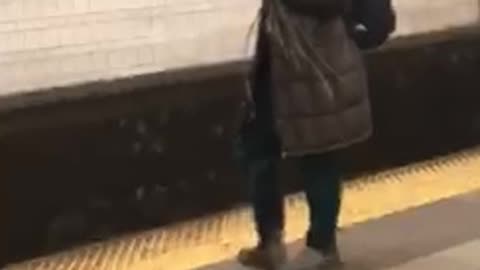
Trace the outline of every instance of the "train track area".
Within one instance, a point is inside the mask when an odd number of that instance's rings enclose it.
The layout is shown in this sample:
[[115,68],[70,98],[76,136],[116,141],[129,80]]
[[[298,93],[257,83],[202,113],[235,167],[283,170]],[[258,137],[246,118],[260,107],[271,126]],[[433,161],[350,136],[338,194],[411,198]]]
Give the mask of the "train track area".
[[[100,270],[178,270],[199,269],[207,265],[233,258],[241,247],[255,244],[255,236],[251,218],[251,210],[247,207],[241,207],[236,209],[162,228],[125,236],[107,241],[85,246],[25,262],[7,266],[5,270],[70,270],[77,269]],[[430,204],[480,189],[480,145],[466,150],[408,165],[358,177],[345,183],[344,198],[340,222],[341,228],[347,228],[366,221],[377,219],[406,210]],[[287,241],[291,242],[302,238],[307,225],[308,212],[303,194],[288,195],[285,202],[287,222],[286,235]]]

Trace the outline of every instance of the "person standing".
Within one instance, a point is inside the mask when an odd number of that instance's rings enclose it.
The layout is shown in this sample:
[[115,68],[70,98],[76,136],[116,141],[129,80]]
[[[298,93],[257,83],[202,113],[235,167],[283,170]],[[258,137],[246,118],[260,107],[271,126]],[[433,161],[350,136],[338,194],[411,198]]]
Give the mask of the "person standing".
[[[350,0],[263,0],[261,9],[254,67],[249,82],[249,108],[239,134],[234,143],[235,154],[250,182],[251,198],[259,241],[257,247],[242,250],[237,258],[242,264],[263,269],[276,269],[287,260],[284,242],[284,217],[283,200],[277,175],[278,160],[287,158],[296,163],[303,177],[307,201],[310,210],[309,227],[306,237],[307,250],[322,258],[322,264],[339,264],[340,260],[336,237],[336,232],[342,192],[341,176],[343,171],[336,155],[336,151],[366,140],[372,135],[372,124],[366,72],[359,47],[365,48],[374,47],[383,42],[378,37],[381,29],[376,26],[377,36],[373,38],[356,28],[357,24],[370,22],[358,22],[363,13],[354,14]],[[391,26],[386,36],[392,31]]]

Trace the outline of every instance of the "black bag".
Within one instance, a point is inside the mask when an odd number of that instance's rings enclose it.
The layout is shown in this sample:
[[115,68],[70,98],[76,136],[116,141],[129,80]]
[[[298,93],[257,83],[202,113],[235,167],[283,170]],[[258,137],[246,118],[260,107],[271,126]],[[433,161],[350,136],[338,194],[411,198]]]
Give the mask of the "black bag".
[[372,49],[381,46],[389,37],[396,27],[396,16],[392,4],[392,0],[352,0],[351,5],[351,13],[348,19],[351,20],[353,37],[357,44],[362,49]]

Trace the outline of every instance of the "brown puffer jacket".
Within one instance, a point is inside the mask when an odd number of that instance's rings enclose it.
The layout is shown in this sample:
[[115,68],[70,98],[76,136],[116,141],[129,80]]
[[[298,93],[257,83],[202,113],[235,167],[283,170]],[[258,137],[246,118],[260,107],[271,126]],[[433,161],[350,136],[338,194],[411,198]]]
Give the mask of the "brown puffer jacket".
[[[372,126],[366,73],[361,53],[349,35],[342,14],[319,18],[294,11],[288,12],[289,22],[303,29],[305,36],[314,47],[315,51],[330,68],[323,70],[326,76],[328,88],[324,81],[319,80],[314,71],[305,63],[299,66],[293,64],[285,54],[285,50],[269,33],[264,27],[260,27],[260,38],[267,39],[270,53],[271,69],[271,94],[273,105],[274,126],[281,142],[283,156],[298,156],[321,153],[347,147],[353,144],[368,139],[372,132]],[[260,58],[261,52],[257,52]],[[311,61],[319,61],[315,58]]]

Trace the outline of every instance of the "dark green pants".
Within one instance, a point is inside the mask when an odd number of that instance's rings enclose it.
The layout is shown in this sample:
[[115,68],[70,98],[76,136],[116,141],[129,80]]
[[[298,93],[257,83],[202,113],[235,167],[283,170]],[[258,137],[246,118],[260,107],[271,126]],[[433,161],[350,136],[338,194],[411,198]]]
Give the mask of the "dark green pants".
[[[283,198],[277,173],[277,166],[279,162],[277,139],[273,131],[264,124],[254,121],[249,124],[247,129],[242,132],[235,144],[235,152],[249,181],[251,202],[253,206],[256,225],[261,244],[273,241],[272,237],[277,237],[284,227],[284,215]],[[298,167],[303,177],[307,201],[310,211],[310,226],[307,235],[307,245],[319,249],[327,249],[335,244],[335,234],[341,199],[341,190],[340,169],[332,153],[327,154],[306,156],[297,158],[293,161]]]
[[[255,119],[245,122],[234,144],[234,152],[244,171],[250,183],[251,202],[253,206],[257,230],[262,244],[271,241],[273,237],[278,236],[278,232],[283,230],[284,222],[283,198],[277,173],[277,166],[280,159],[280,146],[278,137],[273,128],[273,123],[270,76],[270,61],[269,48],[264,34],[261,30],[257,45],[256,72],[252,78],[254,109],[256,113]],[[320,249],[331,248],[335,243],[335,234],[341,200],[341,172],[333,153],[317,155],[310,155],[293,159],[302,175],[308,204],[310,211],[310,226],[307,235],[307,245]]]
[[[263,111],[258,109],[256,119],[245,124],[235,143],[235,153],[250,184],[251,201],[253,206],[257,230],[262,244],[269,242],[283,230],[284,222],[283,198],[277,173],[277,166],[280,160],[279,142],[272,126],[271,110]],[[310,225],[307,237],[307,245],[319,249],[327,249],[335,245],[335,234],[341,199],[341,170],[333,153],[320,154],[294,158],[293,162],[296,164],[302,175],[307,200],[310,211]],[[257,102],[257,108],[267,103]]]

